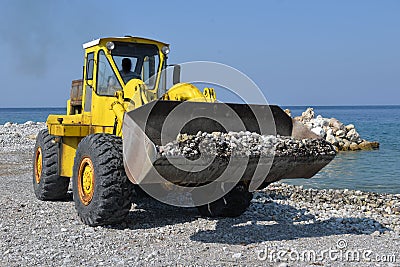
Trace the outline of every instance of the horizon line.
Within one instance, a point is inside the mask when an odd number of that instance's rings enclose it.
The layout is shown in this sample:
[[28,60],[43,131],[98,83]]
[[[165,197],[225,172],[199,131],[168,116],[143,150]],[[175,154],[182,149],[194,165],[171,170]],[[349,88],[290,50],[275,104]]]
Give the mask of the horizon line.
[[[346,105],[313,105],[301,104],[297,105],[285,104],[267,104],[270,105],[275,105],[283,107],[371,107],[390,106],[400,106],[400,104],[366,104]],[[0,109],[41,109],[39,108],[48,109],[66,109],[66,106],[62,107],[0,107]]]

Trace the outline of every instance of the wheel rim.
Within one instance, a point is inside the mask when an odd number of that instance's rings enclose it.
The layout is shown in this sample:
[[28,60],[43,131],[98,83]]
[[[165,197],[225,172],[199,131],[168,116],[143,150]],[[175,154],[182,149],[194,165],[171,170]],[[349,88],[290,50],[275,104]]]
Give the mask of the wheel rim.
[[40,147],[38,147],[35,154],[35,179],[37,184],[39,184],[41,179],[42,169],[43,164],[42,161],[42,151]]
[[91,201],[93,197],[94,189],[94,179],[95,181],[93,164],[90,158],[86,157],[81,162],[79,167],[78,178],[78,191],[81,202],[85,205],[88,205]]

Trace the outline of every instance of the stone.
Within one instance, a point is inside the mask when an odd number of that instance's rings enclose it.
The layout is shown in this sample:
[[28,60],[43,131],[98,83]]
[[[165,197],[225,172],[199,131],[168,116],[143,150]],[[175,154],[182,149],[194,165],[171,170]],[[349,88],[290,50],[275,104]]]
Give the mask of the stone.
[[373,142],[369,142],[369,141],[364,140],[359,144],[359,148],[363,150],[370,150],[374,149],[374,145],[375,146]]
[[290,117],[292,117],[291,110],[289,109],[285,109],[284,112]]
[[302,113],[302,116],[304,120],[309,120],[313,119],[315,114],[313,110],[313,108],[307,108],[305,112]]
[[365,206],[361,206],[360,210],[361,208],[361,212],[362,210],[363,212],[367,210],[367,207]]
[[349,147],[351,149],[349,150],[356,151],[354,150],[359,150],[359,147],[357,143],[353,142],[352,142]]
[[339,130],[344,130],[345,128],[344,124],[340,122],[340,121],[335,118],[331,118],[329,121],[329,126],[333,128],[335,128]]
[[329,120],[327,119],[323,119],[321,125],[324,127],[329,127]]
[[31,134],[33,135],[28,135],[27,138],[32,140],[36,140],[37,136],[36,134]]
[[343,144],[340,148],[341,150],[346,151],[350,149],[350,147],[351,143],[347,140],[345,139],[341,139]]
[[372,148],[375,149],[379,149],[380,145],[379,142],[373,141],[371,142],[370,143]]
[[353,124],[349,124],[345,126],[346,131],[351,131],[349,130],[355,129],[355,126]]
[[4,125],[5,128],[7,128],[13,125],[12,124],[11,122],[6,122]]
[[327,135],[325,139],[326,141],[336,146],[337,144],[338,146],[338,141],[336,139],[333,135]]
[[325,132],[322,127],[317,127],[310,130],[319,136],[324,137],[326,133]]
[[347,131],[346,137],[349,141],[354,142],[356,142],[360,140],[360,136],[356,131],[355,129],[351,129],[348,133]]
[[335,135],[338,137],[342,138],[345,137],[346,134],[345,131],[341,130],[337,130],[339,131],[336,131]]
[[388,214],[391,214],[392,213],[391,206],[390,208],[389,206],[385,208],[385,212]]
[[394,207],[392,210],[393,213],[398,214],[400,213],[400,207]]
[[301,116],[295,117],[295,121],[296,120],[300,121],[304,123],[309,121],[314,118],[314,113],[313,108],[307,108],[306,111],[303,112]]
[[231,256],[233,257],[231,258],[238,259],[243,255],[240,253],[235,253]]
[[376,230],[378,231],[374,231],[371,235],[372,236],[380,236],[381,232],[380,234],[380,231]]

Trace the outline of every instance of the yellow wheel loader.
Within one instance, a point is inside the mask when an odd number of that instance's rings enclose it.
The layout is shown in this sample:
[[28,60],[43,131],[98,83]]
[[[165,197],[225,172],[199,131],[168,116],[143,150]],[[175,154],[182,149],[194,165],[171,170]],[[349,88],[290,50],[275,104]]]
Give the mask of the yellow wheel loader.
[[[188,187],[195,187],[209,184],[216,180],[230,163],[227,159],[216,158],[204,168],[198,170],[194,167],[207,163],[178,156],[173,159],[159,155],[161,145],[176,140],[177,136],[194,136],[201,133],[230,132],[248,132],[266,135],[287,136],[300,140],[317,137],[304,127],[294,121],[277,106],[221,103],[216,100],[214,88],[204,88],[203,93],[195,85],[179,81],[179,66],[174,67],[173,87],[166,89],[166,73],[169,45],[159,41],[128,36],[115,38],[102,38],[84,44],[84,58],[83,79],[72,81],[71,96],[67,103],[66,115],[49,115],[46,129],[38,133],[33,160],[33,186],[36,197],[41,200],[56,200],[66,198],[69,183],[72,178],[73,199],[80,219],[90,226],[118,223],[124,220],[131,208],[132,198],[142,189],[134,184],[146,185],[169,184]],[[275,181],[285,178],[310,178],[333,159],[334,153],[301,157],[289,154],[274,157],[267,169],[259,157],[253,157],[244,162],[238,161],[228,176],[236,182],[224,195],[207,203],[196,205],[201,214],[208,216],[238,216],[246,210],[252,197],[249,187],[256,172],[259,182],[255,189],[263,188]],[[162,132],[168,127],[177,131],[173,134]],[[241,172],[237,172],[238,165],[244,168]]]

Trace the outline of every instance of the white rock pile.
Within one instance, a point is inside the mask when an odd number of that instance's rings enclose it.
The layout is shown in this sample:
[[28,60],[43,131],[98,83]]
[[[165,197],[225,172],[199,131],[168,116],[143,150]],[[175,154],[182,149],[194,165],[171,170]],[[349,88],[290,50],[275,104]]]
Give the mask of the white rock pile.
[[[353,124],[344,125],[344,124],[335,118],[324,118],[320,115],[315,117],[315,114],[313,108],[307,108],[307,110],[303,112],[301,116],[295,117],[294,119],[301,122],[307,126],[310,130],[319,136],[323,138],[334,146],[337,151],[358,150],[364,150],[379,149],[379,142],[372,142],[362,139]],[[286,110],[287,113],[290,114],[290,110]]]
[[235,156],[239,157],[248,156],[290,156],[308,156],[335,155],[336,153],[331,144],[323,140],[313,139],[309,139],[297,140],[289,137],[285,137],[269,135],[262,135],[252,132],[247,131],[222,133],[218,132],[209,133],[199,131],[196,135],[180,134],[175,141],[169,143],[163,146],[159,146],[158,150],[161,156],[183,156],[187,158],[197,158],[201,155],[215,155],[218,157],[226,157]]
[[[283,201],[288,200],[296,205],[300,203],[299,207],[304,208],[304,204],[309,203],[313,204],[312,209],[316,211],[320,220],[328,220],[332,222],[337,230],[338,227],[353,227],[355,223],[362,223],[361,227],[357,227],[361,233],[369,228],[374,228],[382,232],[386,230],[381,227],[385,227],[400,233],[400,194],[382,194],[371,192],[363,192],[358,190],[338,189],[324,189],[320,190],[311,188],[306,189],[301,186],[295,186],[277,182],[264,189],[270,198]],[[366,226],[363,221],[357,220],[357,218],[367,218],[369,217],[375,219],[381,223],[369,221]]]
[[4,125],[0,125],[0,151],[8,152],[26,150],[31,150],[34,145],[36,141],[36,136],[40,130],[46,128],[46,124],[43,122],[37,122],[27,121],[26,123],[20,124],[10,122],[6,122]]

